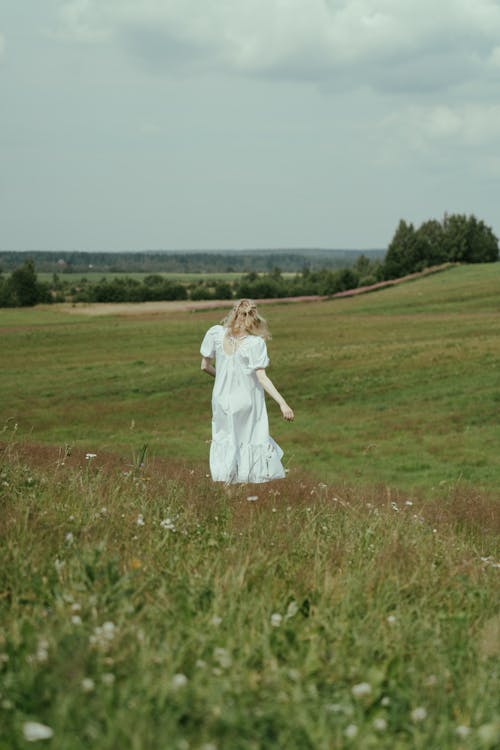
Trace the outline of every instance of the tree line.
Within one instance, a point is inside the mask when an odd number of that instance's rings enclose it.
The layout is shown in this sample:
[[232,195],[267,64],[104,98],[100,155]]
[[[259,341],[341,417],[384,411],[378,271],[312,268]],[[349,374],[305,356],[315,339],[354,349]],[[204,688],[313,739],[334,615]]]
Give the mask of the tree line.
[[383,259],[361,253],[350,267],[341,269],[323,268],[313,270],[307,265],[293,275],[283,276],[283,269],[277,266],[263,274],[254,269],[234,281],[208,279],[185,283],[170,280],[157,273],[148,274],[142,281],[126,276],[108,279],[104,277],[95,283],[82,278],[75,287],[55,273],[51,284],[38,281],[33,260],[26,260],[8,276],[0,275],[0,307],[30,306],[39,303],[67,301],[76,302],[136,302],[160,300],[177,300],[228,299],[246,297],[257,299],[310,295],[329,295],[420,271],[444,263],[472,263],[497,261],[499,253],[498,240],[490,227],[472,215],[445,215],[443,220],[428,220],[417,228],[401,219]]

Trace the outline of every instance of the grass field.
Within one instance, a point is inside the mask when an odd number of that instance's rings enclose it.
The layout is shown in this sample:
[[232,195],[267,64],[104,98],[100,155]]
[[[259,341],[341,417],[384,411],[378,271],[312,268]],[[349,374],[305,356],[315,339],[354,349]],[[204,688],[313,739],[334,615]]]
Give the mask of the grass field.
[[362,297],[307,304],[274,304],[264,309],[273,333],[269,373],[296,411],[296,422],[286,425],[269,402],[271,432],[284,449],[289,471],[286,479],[227,491],[207,478],[211,380],[200,373],[198,349],[203,333],[218,317],[217,311],[84,319],[52,309],[0,312],[2,433],[0,451],[0,750],[26,750],[36,740],[52,750],[348,750],[494,750],[500,746],[499,479],[498,442],[500,265],[462,268]]
[[[500,440],[498,367],[500,351],[500,264],[457,268],[423,280],[362,297],[314,304],[272,305],[264,308],[274,337],[269,344],[271,363],[269,374],[297,412],[293,425],[282,423],[275,403],[269,402],[271,432],[284,449],[288,468],[308,468],[324,481],[383,482],[406,490],[418,487],[439,492],[459,482],[494,489],[500,487],[500,464],[497,447]],[[196,465],[206,461],[210,428],[210,380],[199,372],[199,345],[204,332],[219,316],[217,311],[170,314],[166,316],[89,318],[36,310],[7,310],[0,312],[3,365],[0,384],[1,417],[18,423],[20,433],[35,442],[76,445],[88,450],[117,450],[128,453],[147,442],[151,455],[186,457]]]
[[[80,272],[60,273],[58,275],[61,281],[72,285],[77,284],[84,278],[90,283],[95,283],[104,278],[108,281],[117,278],[132,278],[138,281],[142,281],[152,273],[173,281],[177,281],[185,283],[191,283],[202,280],[219,281],[232,281],[240,279],[244,274],[240,272],[190,273],[160,272],[103,272],[91,270],[89,272],[81,273]],[[52,273],[44,272],[40,272],[36,274],[40,281],[47,282],[52,281],[53,277]]]

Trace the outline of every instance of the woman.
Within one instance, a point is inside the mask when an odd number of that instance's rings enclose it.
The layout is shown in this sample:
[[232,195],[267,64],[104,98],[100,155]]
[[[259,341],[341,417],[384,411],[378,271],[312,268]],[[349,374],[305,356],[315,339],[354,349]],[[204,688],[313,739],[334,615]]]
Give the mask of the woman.
[[[269,337],[266,322],[258,313],[255,302],[248,299],[240,299],[220,325],[214,325],[206,333],[200,348],[202,370],[215,377],[212,399],[212,439],[210,453],[210,465],[212,480],[228,483],[258,483],[285,477],[285,472],[281,462],[283,451],[270,436],[264,390],[279,404],[284,420],[291,421],[294,417],[294,413],[268,377],[265,370],[269,363],[265,339]],[[211,362],[215,355],[216,370]]]

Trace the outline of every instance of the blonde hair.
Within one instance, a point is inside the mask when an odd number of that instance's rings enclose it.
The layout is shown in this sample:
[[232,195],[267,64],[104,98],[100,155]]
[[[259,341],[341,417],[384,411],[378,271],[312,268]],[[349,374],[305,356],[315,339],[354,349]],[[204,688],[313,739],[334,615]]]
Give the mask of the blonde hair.
[[271,338],[265,319],[259,315],[256,304],[253,300],[244,298],[236,302],[231,311],[221,322],[227,329],[231,335],[235,336],[244,332],[248,334],[259,336],[264,339]]

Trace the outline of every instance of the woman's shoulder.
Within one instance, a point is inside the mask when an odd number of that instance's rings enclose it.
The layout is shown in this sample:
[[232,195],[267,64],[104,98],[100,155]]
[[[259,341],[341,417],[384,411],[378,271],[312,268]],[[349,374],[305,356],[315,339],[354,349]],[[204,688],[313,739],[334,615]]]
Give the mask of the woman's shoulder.
[[223,334],[224,332],[224,327],[220,324],[215,324],[208,329],[207,334]]

